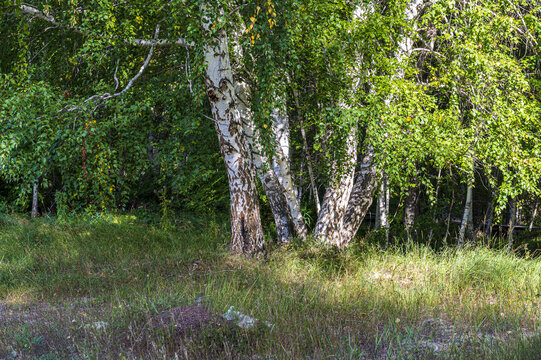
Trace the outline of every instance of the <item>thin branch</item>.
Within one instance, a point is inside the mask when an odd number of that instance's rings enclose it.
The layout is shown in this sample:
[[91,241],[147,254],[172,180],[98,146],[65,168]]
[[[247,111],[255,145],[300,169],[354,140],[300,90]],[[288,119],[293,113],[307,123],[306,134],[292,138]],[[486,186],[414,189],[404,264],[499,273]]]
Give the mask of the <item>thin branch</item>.
[[201,116],[205,118],[214,122],[214,123],[218,123],[217,122],[215,119],[208,116],[202,113],[200,113]]
[[153,43],[150,48],[149,52],[145,61],[141,67],[138,73],[133,77],[125,88],[119,93],[114,94],[113,96],[118,96],[123,94],[132,87],[134,83],[141,75],[144,71],[148,65],[153,54],[154,49],[160,29],[159,28],[159,23],[156,27]]
[[[527,36],[532,42],[532,43],[536,45],[537,43],[536,39],[535,38],[531,33],[529,30],[524,18],[520,12],[520,9],[515,6],[515,4],[509,0],[507,0],[510,6],[515,8],[517,16],[519,17],[524,27],[525,32],[526,34],[522,33],[525,35],[527,34],[529,36]],[[517,26],[517,30],[519,30]]]
[[433,54],[437,55],[442,58],[445,59],[446,57],[440,53],[433,50],[432,50],[425,48],[415,48],[410,51],[412,52],[417,51],[433,53]]
[[[100,95],[94,95],[84,101],[82,104],[73,106],[63,111],[69,112],[77,110],[80,110],[82,106],[90,102],[94,101],[98,101],[102,102],[112,98],[120,96],[124,94],[133,86],[135,82],[142,74],[148,66],[153,54],[154,49],[154,45],[151,45],[149,52],[143,64],[136,75],[130,80],[124,89],[119,92],[113,93],[104,93]],[[154,40],[155,41],[159,34],[160,29],[158,24],[155,31]],[[116,78],[116,69],[115,72],[115,80],[118,81]]]
[[[144,47],[166,46],[177,45],[185,47],[193,47],[196,45],[192,42],[188,42],[185,38],[180,38],[175,41],[164,40],[164,39],[159,40],[155,39],[151,40],[141,39],[125,39],[124,42],[132,45]],[[20,8],[23,12],[34,17],[39,18],[54,25],[58,27],[69,29],[81,34],[87,35],[87,33],[79,28],[72,26],[62,24],[56,21],[54,17],[46,14],[39,10],[31,6],[25,5],[21,5]]]
[[83,31],[75,27],[71,26],[66,26],[56,21],[54,17],[50,15],[46,14],[39,10],[33,7],[26,5],[21,5],[20,8],[23,12],[27,14],[41,19],[54,25],[58,27],[68,28],[76,32],[83,34]]
[[190,75],[190,54],[189,49],[187,52],[186,64],[185,67],[186,77],[188,80],[190,92],[193,94],[192,83]]
[[115,83],[115,91],[117,90],[119,85],[119,81],[117,77],[117,73],[119,65],[119,61],[121,60],[117,59],[117,61],[115,71],[113,76]]
[[137,46],[145,47],[152,46],[166,46],[177,45],[185,47],[193,47],[196,45],[192,42],[188,42],[185,38],[180,38],[175,41],[162,40],[158,40],[153,43],[153,40],[137,39],[126,39],[125,42]]

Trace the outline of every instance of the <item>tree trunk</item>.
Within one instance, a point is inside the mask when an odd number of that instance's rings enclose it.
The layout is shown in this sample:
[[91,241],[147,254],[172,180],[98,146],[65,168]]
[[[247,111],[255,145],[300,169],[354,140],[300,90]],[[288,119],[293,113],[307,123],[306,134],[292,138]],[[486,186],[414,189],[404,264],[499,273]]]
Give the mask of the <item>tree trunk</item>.
[[383,229],[385,232],[385,240],[386,246],[388,246],[389,240],[389,207],[390,193],[389,188],[388,179],[387,175],[384,175],[381,182],[380,187],[380,194],[377,199],[377,205],[378,211],[377,210],[378,225],[377,223],[378,229]]
[[286,243],[292,240],[293,234],[293,225],[290,219],[288,206],[286,197],[276,175],[271,168],[264,170],[260,167],[256,166],[258,169],[258,173],[273,214],[277,233],[278,241],[281,243]]
[[[259,133],[250,117],[245,122],[245,129],[254,164],[261,181],[272,211],[274,218],[279,242],[285,243],[292,240],[293,230],[295,230],[300,238],[304,240],[307,235],[307,230],[300,211],[300,207],[298,203],[294,185],[291,176],[289,166],[289,148],[288,139],[280,141],[279,126],[272,126],[278,141],[272,163],[272,167],[259,142]],[[273,121],[276,122],[281,121],[286,121],[282,119]],[[239,95],[242,101],[244,97]],[[278,117],[275,113],[272,117]],[[240,88],[239,92],[243,92]]]
[[404,215],[404,221],[405,227],[409,235],[412,226],[414,225],[415,219],[418,213],[418,207],[420,196],[420,188],[418,182],[418,178],[415,174],[411,179],[411,184],[408,190],[408,194],[405,200]]
[[375,165],[373,161],[374,153],[373,146],[369,144],[360,164],[360,168],[356,177],[346,211],[341,239],[341,247],[348,246],[355,236],[366,214],[372,203],[377,183],[378,178]]
[[32,205],[31,218],[35,218],[38,217],[38,187],[39,185],[38,180],[35,180],[34,184],[33,185],[33,190]]
[[[434,223],[438,223],[439,221],[436,217],[436,212],[439,194],[439,192],[441,176],[442,169],[440,168],[438,172],[438,175],[436,184],[435,195],[434,200],[432,206],[433,210],[432,211],[432,222]],[[430,228],[428,242],[430,245],[433,234],[433,227]]]
[[471,217],[472,207],[472,184],[470,180],[467,186],[467,192],[466,199],[463,216],[459,233],[458,244],[459,247],[462,247],[464,243],[464,239],[466,234],[466,232],[470,233],[468,229],[472,226],[471,222],[472,216]]
[[[235,91],[229,56],[227,37],[224,30],[219,30],[214,45],[207,45],[204,50],[206,63],[206,76],[205,81],[207,95],[209,99],[217,133],[221,152],[225,165],[228,177],[230,194],[231,236],[230,250],[235,253],[255,255],[264,254],[265,248],[260,216],[256,181],[243,124],[243,117],[248,115],[243,110]],[[211,25],[210,22],[204,20],[203,25],[208,32]]]
[[455,200],[455,195],[454,188],[452,189],[452,193],[451,202],[449,208],[449,212],[446,221],[446,231],[443,243],[446,247],[447,243],[447,238],[448,238],[450,234],[449,229],[450,229],[450,225],[453,209],[454,204]]
[[533,228],[534,222],[537,215],[538,209],[538,202],[536,201],[532,211],[532,213],[529,225],[529,231],[531,232]]
[[299,97],[296,89],[293,89],[293,93],[297,111],[297,115],[299,123],[301,133],[303,141],[303,152],[306,159],[312,192],[314,196],[315,200],[317,214],[318,216],[321,208],[317,186],[315,182],[315,178],[313,173],[313,169],[311,156],[309,151],[307,139],[303,121],[303,117],[300,106]]
[[305,240],[308,234],[308,230],[305,224],[300,208],[297,191],[291,175],[289,141],[289,119],[285,113],[285,110],[275,109],[272,115],[273,123],[273,129],[278,144],[272,160],[274,172],[276,173],[279,182],[282,187],[289,211],[289,215],[296,233],[301,240]]
[[492,201],[491,202],[487,210],[485,226],[485,234],[488,238],[489,240],[492,235],[493,218],[494,214],[494,207]]
[[513,241],[513,233],[516,220],[516,199],[512,199],[510,205],[509,215],[508,230],[508,251],[510,252],[512,251]]
[[349,133],[346,142],[346,150],[344,162],[341,170],[335,161],[332,168],[334,175],[325,193],[322,205],[315,228],[314,237],[324,243],[330,245],[343,246],[342,230],[347,209],[354,182],[355,169],[355,165],[357,158],[357,132],[355,128]]

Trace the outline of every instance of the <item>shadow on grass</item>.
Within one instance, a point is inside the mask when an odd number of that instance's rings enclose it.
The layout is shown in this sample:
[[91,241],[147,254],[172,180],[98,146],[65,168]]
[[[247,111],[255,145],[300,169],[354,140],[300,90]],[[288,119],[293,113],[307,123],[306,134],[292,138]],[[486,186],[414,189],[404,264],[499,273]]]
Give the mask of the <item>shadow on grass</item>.
[[[498,279],[484,272],[487,254],[482,252],[453,259],[431,257],[421,251],[402,254],[371,252],[346,253],[307,247],[276,250],[265,263],[224,255],[228,237],[226,226],[210,222],[177,224],[175,229],[168,231],[137,223],[55,224],[23,221],[5,226],[0,232],[0,297],[11,304],[0,304],[0,359],[15,351],[23,358],[131,358],[157,359],[170,358],[207,359],[225,358],[246,359],[261,358],[284,359],[430,359],[529,358],[539,347],[539,337],[521,340],[524,315],[512,309],[513,304],[485,304],[487,296],[506,289],[496,283]],[[173,329],[151,329],[147,326],[150,316],[180,305],[192,305],[200,293],[204,294],[204,305],[219,315],[232,306],[249,315],[273,323],[272,327],[260,326],[253,330],[209,328],[179,338]],[[14,302],[21,293],[27,293],[27,305]],[[453,276],[442,276],[444,264],[455,271]],[[498,276],[508,276],[515,268],[499,269]],[[483,283],[496,285],[485,288]]]

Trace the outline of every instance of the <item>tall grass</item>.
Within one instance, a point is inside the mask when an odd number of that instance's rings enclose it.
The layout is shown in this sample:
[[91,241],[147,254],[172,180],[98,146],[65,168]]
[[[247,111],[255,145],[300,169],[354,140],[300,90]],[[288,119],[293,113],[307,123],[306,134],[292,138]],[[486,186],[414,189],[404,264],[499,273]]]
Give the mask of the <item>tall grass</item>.
[[[345,252],[323,248],[311,242],[288,245],[271,251],[266,262],[231,256],[227,253],[228,231],[224,221],[180,218],[166,232],[155,225],[145,224],[133,217],[124,216],[59,222],[45,219],[33,221],[15,217],[3,217],[0,224],[0,323],[0,357],[13,351],[22,357],[74,358],[209,359],[221,358],[318,359],[416,359],[447,358],[452,359],[535,358],[541,348],[539,333],[541,281],[541,260],[521,258],[506,252],[483,247],[434,251],[428,247],[411,244],[384,250],[369,246],[357,246]],[[273,323],[272,327],[261,326],[253,330],[211,328],[178,340],[173,331],[149,329],[145,322],[150,316],[179,305],[192,304],[201,293],[205,304],[212,312],[223,313],[231,306],[249,315]],[[108,323],[106,330],[87,326],[99,321]]]

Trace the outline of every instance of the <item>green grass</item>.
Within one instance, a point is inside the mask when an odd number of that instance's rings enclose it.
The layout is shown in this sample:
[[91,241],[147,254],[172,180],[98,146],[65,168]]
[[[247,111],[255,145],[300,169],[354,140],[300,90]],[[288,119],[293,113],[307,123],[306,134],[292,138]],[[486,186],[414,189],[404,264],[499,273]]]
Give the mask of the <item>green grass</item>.
[[[427,247],[412,245],[383,250],[374,247],[357,245],[345,252],[322,248],[312,243],[294,244],[271,250],[267,261],[240,258],[227,254],[228,232],[225,221],[178,218],[167,231],[129,216],[119,216],[61,222],[51,219],[29,220],[19,217],[5,216],[0,219],[0,324],[0,359],[15,351],[20,358],[57,359],[85,358],[94,359],[184,359],[255,359],[535,359],[541,351],[539,328],[541,317],[541,260],[527,259],[483,247],[435,252]],[[222,314],[231,306],[245,313],[273,324],[271,328],[261,326],[254,330],[211,328],[177,339],[172,329],[151,329],[146,325],[149,317],[176,306],[193,304],[196,297],[202,292],[206,308]],[[94,326],[99,321],[106,323],[107,327],[99,329]],[[196,260],[200,268],[191,271]]]

